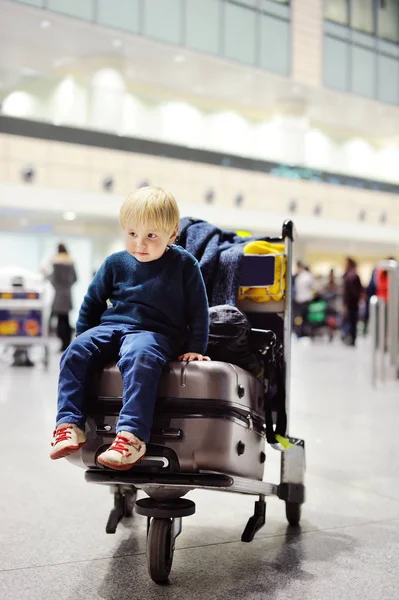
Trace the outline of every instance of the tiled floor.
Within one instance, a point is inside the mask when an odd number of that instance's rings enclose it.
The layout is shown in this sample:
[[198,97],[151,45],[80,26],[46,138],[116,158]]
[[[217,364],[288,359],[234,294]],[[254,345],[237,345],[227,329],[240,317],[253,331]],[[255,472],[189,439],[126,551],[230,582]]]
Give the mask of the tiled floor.
[[[5,600],[56,600],[214,599],[235,598],[280,600],[302,598],[307,600],[352,599],[390,600],[399,597],[399,447],[396,436],[399,413],[399,383],[392,382],[377,390],[371,388],[367,346],[362,339],[359,349],[346,348],[338,344],[296,342],[293,349],[292,404],[292,434],[305,438],[307,453],[307,502],[304,507],[302,527],[299,532],[288,532],[282,502],[270,498],[267,509],[268,522],[250,545],[238,541],[252,508],[254,498],[222,493],[197,491],[190,494],[197,504],[197,513],[183,521],[183,532],[178,539],[170,585],[158,587],[147,576],[145,552],[146,522],[138,516],[121,524],[114,536],[105,534],[105,523],[113,500],[107,488],[86,484],[81,470],[65,461],[51,462],[47,457],[55,410],[57,357],[46,374],[39,365],[32,369],[14,369],[0,363],[0,599]],[[268,480],[278,480],[278,453],[268,450]]]

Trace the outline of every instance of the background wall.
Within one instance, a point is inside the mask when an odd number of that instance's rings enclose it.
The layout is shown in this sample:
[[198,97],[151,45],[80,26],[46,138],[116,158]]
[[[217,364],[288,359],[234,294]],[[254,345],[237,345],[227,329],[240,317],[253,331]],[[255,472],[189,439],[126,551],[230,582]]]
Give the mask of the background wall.
[[[16,209],[34,207],[41,210],[60,211],[70,210],[81,214],[117,217],[119,199],[144,182],[169,188],[186,208],[203,207],[222,209],[222,225],[239,227],[239,221],[251,229],[263,222],[294,216],[299,223],[303,220],[303,234],[346,239],[399,242],[399,212],[397,208],[398,194],[327,184],[323,182],[287,179],[259,172],[115,150],[9,135],[0,135],[0,186],[0,206]],[[31,167],[35,171],[30,183],[22,185],[24,169]],[[112,192],[104,194],[103,181],[110,176],[113,180]],[[56,196],[51,190],[59,190]]]
[[305,166],[350,175],[361,176],[379,180],[399,183],[399,150],[394,140],[370,140],[357,136],[333,136],[325,131],[312,126],[306,116],[290,116],[277,113],[268,120],[256,120],[234,110],[206,110],[187,101],[178,100],[162,101],[134,94],[128,87],[120,73],[112,69],[102,69],[94,74],[89,85],[71,75],[60,81],[53,81],[45,87],[36,81],[3,97],[2,108],[4,114],[16,117],[49,121],[55,124],[86,128],[207,150],[236,154],[241,156]]

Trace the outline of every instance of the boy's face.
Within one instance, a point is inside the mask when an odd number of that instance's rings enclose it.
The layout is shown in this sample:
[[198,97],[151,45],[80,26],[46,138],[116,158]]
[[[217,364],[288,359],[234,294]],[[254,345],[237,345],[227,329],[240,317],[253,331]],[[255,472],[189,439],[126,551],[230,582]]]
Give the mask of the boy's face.
[[140,225],[132,222],[123,229],[126,248],[129,253],[141,262],[150,262],[159,259],[165,252],[167,245],[175,241],[177,234],[177,228],[169,234],[162,230],[158,230],[150,223],[144,225]]

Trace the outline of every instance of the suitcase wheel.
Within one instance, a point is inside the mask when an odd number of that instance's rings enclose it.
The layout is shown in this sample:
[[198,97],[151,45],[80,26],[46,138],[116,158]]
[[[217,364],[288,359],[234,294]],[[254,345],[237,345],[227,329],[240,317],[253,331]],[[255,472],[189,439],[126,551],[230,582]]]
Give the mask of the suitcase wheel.
[[147,565],[149,574],[151,578],[155,583],[162,584],[167,582],[172,566],[174,551],[174,539],[172,531],[173,525],[172,519],[160,518],[153,518],[150,524],[147,541]]

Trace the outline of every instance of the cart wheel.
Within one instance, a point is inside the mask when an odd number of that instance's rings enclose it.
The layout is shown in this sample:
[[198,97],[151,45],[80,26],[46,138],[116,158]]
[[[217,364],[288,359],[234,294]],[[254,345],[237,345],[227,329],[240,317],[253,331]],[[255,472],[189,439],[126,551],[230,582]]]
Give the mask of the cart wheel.
[[154,582],[160,584],[167,582],[172,566],[174,550],[174,545],[172,539],[172,519],[152,518],[150,526],[147,541],[147,564],[149,575]]
[[301,504],[292,502],[286,502],[286,515],[288,522],[290,526],[296,527],[299,525],[301,517]]
[[123,498],[123,507],[124,517],[132,517],[134,513],[133,512],[137,496],[137,491],[134,489],[132,490],[124,493]]

